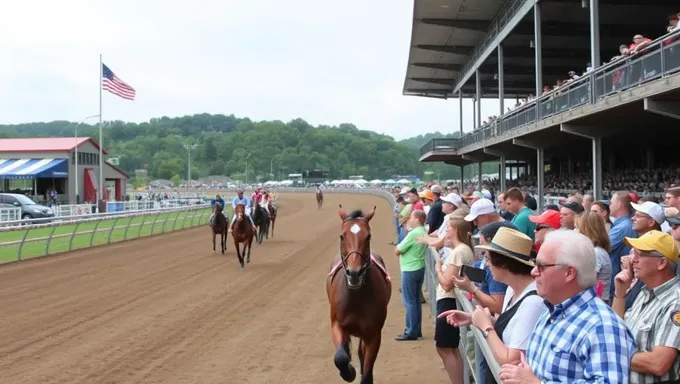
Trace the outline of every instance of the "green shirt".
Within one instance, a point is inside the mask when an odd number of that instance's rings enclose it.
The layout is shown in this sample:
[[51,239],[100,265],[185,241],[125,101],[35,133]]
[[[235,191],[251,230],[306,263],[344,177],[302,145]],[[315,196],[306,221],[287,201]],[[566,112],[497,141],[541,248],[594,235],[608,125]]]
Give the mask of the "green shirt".
[[418,238],[427,234],[424,225],[411,230],[401,242],[397,245],[397,249],[402,253],[399,257],[400,268],[402,272],[410,272],[419,270],[425,268],[425,257],[427,248],[427,244],[421,244],[416,241]]
[[519,231],[527,235],[533,240],[535,239],[535,233],[536,225],[528,219],[532,213],[532,212],[529,208],[525,207],[519,211],[512,220],[512,224],[516,226]]
[[403,218],[408,215],[411,210],[412,205],[410,204],[406,204],[402,209],[399,214],[400,218],[404,219]]

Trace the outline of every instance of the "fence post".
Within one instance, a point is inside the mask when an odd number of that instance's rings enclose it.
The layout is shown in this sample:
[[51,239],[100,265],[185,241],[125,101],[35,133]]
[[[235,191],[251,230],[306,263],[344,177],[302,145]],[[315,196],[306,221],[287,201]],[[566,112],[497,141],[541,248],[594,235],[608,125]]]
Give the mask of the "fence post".
[[109,232],[109,234],[107,240],[107,244],[111,244],[111,238],[114,231],[115,231],[117,222],[120,220],[120,216],[117,216]]
[[127,239],[127,235],[130,227],[130,225],[135,217],[129,217],[129,219],[125,227],[124,235],[123,240],[124,241],[128,240]]
[[24,243],[28,235],[28,234],[31,230],[32,229],[28,229],[24,234],[18,250],[17,259],[18,261],[22,260],[22,252]]
[[57,226],[54,226],[48,238],[46,243],[44,255],[50,254],[49,253],[49,246],[51,242],[51,240],[57,228]]
[[90,238],[89,247],[92,247],[94,236],[95,238],[95,233],[96,235],[100,223],[104,221],[105,220],[100,220],[102,221],[96,221],[95,227],[93,230]]
[[154,235],[154,232],[155,226],[158,220],[162,214],[163,213],[159,213],[155,216],[154,221],[151,227],[151,229],[150,236]]

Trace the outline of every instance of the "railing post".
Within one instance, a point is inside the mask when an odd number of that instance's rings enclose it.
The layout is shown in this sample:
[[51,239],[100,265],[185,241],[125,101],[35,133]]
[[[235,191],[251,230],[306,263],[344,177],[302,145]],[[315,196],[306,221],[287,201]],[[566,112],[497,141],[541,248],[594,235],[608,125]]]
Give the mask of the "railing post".
[[97,221],[95,222],[95,226],[93,230],[90,238],[89,247],[92,247],[93,241],[99,227],[99,224],[104,221],[102,219],[101,221]]
[[120,218],[120,216],[117,216],[113,223],[108,236],[107,240],[107,244],[111,244],[111,238],[113,233],[116,229],[116,225]]
[[134,218],[135,217],[129,217],[129,219],[125,227],[123,241],[126,241],[127,239],[127,235],[131,224]]
[[80,223],[76,223],[74,227],[74,229],[71,235],[71,237],[69,243],[69,252],[73,250],[73,243],[74,239],[77,234],[77,231],[80,225]]
[[25,242],[29,232],[32,230],[30,229],[29,229],[25,231],[25,232],[21,242],[19,246],[17,257],[18,262],[19,261],[22,260],[22,254],[23,246]]
[[154,235],[155,226],[158,220],[162,214],[160,212],[156,214],[154,218],[153,224],[151,225],[151,229],[150,236]]
[[52,238],[57,228],[57,226],[54,226],[51,231],[46,243],[44,255],[50,254],[49,253],[49,246]]

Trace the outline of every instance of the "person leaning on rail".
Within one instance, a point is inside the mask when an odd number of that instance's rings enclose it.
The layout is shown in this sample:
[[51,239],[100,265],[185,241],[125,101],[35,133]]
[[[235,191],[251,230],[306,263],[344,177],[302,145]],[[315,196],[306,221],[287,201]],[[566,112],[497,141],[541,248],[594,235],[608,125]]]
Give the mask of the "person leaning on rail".
[[[500,364],[513,363],[519,363],[522,355],[527,349],[531,332],[538,319],[546,310],[543,300],[537,295],[535,282],[531,274],[534,264],[532,257],[532,251],[533,245],[531,239],[517,230],[506,227],[501,227],[488,245],[480,245],[475,248],[483,250],[494,279],[507,285],[502,311],[498,317],[493,317],[488,309],[477,305],[473,313],[455,310],[440,314],[440,317],[446,316],[448,322],[455,326],[467,326],[471,323],[481,330],[495,358]],[[487,384],[495,384],[493,377],[488,371],[485,378]]]

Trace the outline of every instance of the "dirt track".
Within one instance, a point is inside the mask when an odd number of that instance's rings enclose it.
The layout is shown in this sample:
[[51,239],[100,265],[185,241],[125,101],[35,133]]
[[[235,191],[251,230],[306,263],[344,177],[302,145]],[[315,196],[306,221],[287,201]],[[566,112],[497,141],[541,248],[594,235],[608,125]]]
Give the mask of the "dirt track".
[[446,383],[445,375],[433,346],[431,319],[424,318],[424,340],[413,342],[396,342],[393,337],[403,329],[403,311],[397,289],[399,285],[398,263],[388,243],[393,236],[391,208],[384,200],[373,196],[338,195],[328,193],[323,211],[317,211],[313,194],[283,194],[275,238],[253,246],[252,263],[240,272],[231,240],[226,255],[213,254],[208,228],[200,228],[6,266],[0,268],[0,383],[202,383],[342,383],[332,362],[334,351],[331,343],[324,280],[332,256],[337,252],[339,220],[335,210],[339,202],[348,208],[369,208],[378,204],[378,211],[372,223],[374,250],[383,255],[394,280],[392,301],[375,372],[376,383]]

